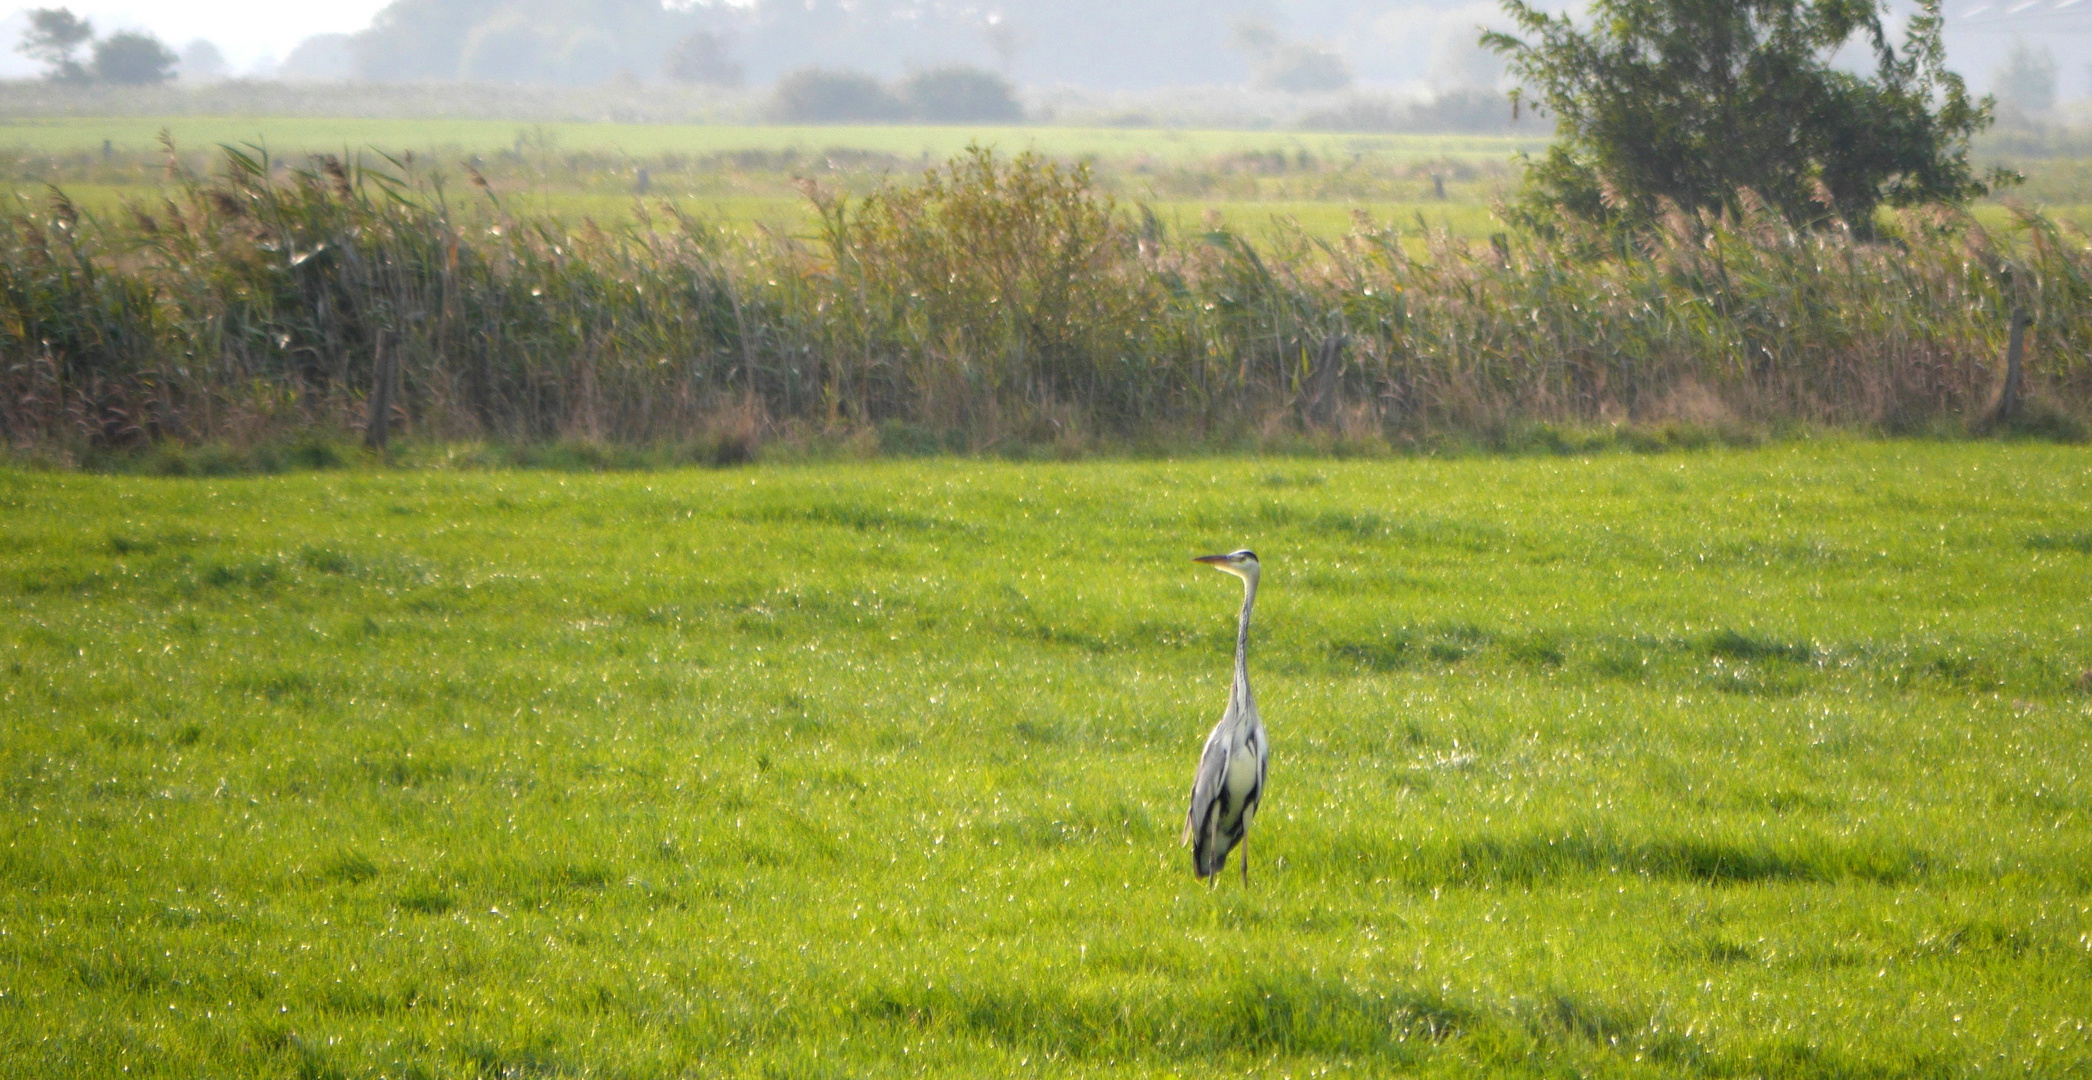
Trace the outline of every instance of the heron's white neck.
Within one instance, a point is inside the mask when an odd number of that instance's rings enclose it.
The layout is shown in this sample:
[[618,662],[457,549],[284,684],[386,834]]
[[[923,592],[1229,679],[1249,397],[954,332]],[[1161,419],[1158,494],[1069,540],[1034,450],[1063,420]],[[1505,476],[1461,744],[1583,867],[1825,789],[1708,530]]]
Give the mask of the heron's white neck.
[[1246,662],[1251,614],[1258,586],[1258,574],[1242,574],[1245,585],[1245,595],[1239,618],[1234,677],[1230,696],[1245,703],[1250,700],[1251,695]]

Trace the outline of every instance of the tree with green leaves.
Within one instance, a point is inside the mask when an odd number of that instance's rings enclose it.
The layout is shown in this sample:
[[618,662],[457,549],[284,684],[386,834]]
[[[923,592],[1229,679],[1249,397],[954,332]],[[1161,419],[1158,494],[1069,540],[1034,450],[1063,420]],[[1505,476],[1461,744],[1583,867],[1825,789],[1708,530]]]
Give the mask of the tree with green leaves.
[[2033,46],[2024,40],[2018,40],[2005,62],[1992,72],[1992,84],[2008,124],[2017,121],[2021,124],[2050,112],[2056,105],[2058,73],[2053,53],[2045,46]]
[[[1968,161],[1970,137],[1992,122],[1993,101],[1971,98],[1961,78],[1945,68],[1940,0],[1922,0],[1899,49],[1889,40],[1881,0],[1592,0],[1585,27],[1568,15],[1548,15],[1524,0],[1502,0],[1519,33],[1485,33],[1482,43],[1505,55],[1519,91],[1557,119],[1557,142],[1528,172],[1528,205],[1543,215],[1560,214],[1633,228],[1657,220],[1671,204],[1688,214],[1741,210],[1751,194],[1797,225],[1842,220],[1860,235],[1871,235],[1877,206],[1963,201],[1989,190]],[[1872,56],[1872,76],[1834,66],[1834,57],[1856,38]]]
[[684,35],[670,51],[664,65],[664,72],[671,80],[682,83],[731,87],[740,87],[745,81],[745,69],[734,58],[728,43],[722,35],[712,30],[700,29]]
[[66,8],[33,10],[29,15],[28,26],[16,48],[18,52],[49,65],[47,77],[59,82],[83,82],[87,80],[86,70],[73,56],[78,50],[92,41],[94,32],[91,23],[74,15]]
[[1005,78],[992,72],[963,65],[947,65],[913,73],[898,86],[898,98],[907,105],[911,118],[931,123],[1020,122],[1025,116],[1013,86]]
[[120,31],[96,43],[93,55],[93,74],[98,81],[122,85],[150,85],[170,81],[174,76],[179,56],[151,34],[132,31]]
[[904,119],[907,107],[868,73],[853,71],[832,71],[816,68],[806,68],[791,72],[781,79],[773,91],[770,108],[774,118],[787,122],[816,123],[877,122]]

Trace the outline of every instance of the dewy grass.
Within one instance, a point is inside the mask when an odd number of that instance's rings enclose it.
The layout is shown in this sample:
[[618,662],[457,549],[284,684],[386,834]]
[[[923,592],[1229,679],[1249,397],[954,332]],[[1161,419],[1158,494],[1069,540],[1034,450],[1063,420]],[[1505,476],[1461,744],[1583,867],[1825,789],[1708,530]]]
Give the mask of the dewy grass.
[[[951,460],[614,474],[325,471],[238,479],[0,474],[0,1076],[1104,1075],[1781,1076],[2081,1075],[2092,1070],[2084,985],[2092,964],[2092,758],[2083,599],[2092,589],[2092,480],[2080,450],[2041,444],[1824,441],[1661,455],[1344,463],[1295,459],[1027,465]],[[1236,595],[1186,557],[1251,544],[1268,566],[1250,662],[1275,751],[1251,888],[1198,886],[1176,841],[1193,755],[1224,700]]]

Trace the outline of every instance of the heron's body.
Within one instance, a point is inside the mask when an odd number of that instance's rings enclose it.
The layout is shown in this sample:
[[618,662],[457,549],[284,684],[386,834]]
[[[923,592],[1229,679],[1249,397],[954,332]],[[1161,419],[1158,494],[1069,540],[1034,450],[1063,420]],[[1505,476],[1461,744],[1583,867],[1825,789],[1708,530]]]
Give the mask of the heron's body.
[[[1209,879],[1223,870],[1229,853],[1245,842],[1263,793],[1268,766],[1268,744],[1250,686],[1246,664],[1249,624],[1260,569],[1252,552],[1240,551],[1227,556],[1210,556],[1199,559],[1244,579],[1245,594],[1239,622],[1234,675],[1226,709],[1204,746],[1194,780],[1183,840],[1193,846],[1195,876]],[[1249,860],[1244,846],[1243,876],[1247,882]]]

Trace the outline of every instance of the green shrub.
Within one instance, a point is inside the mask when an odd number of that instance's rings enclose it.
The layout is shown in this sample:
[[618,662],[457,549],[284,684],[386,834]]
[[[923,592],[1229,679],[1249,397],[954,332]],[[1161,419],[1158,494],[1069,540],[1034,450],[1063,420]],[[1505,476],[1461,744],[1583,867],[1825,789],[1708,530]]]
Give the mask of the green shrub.
[[872,76],[856,72],[806,68],[787,74],[773,91],[771,110],[774,117],[780,121],[811,123],[835,123],[895,120],[905,117],[906,107]]
[[900,84],[898,95],[912,118],[937,123],[996,122],[1015,122],[1024,119],[1023,109],[1010,82],[994,73],[971,67],[953,65],[934,68],[912,74]]

